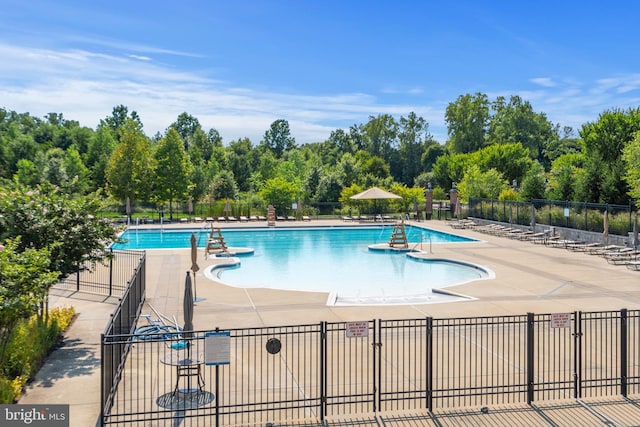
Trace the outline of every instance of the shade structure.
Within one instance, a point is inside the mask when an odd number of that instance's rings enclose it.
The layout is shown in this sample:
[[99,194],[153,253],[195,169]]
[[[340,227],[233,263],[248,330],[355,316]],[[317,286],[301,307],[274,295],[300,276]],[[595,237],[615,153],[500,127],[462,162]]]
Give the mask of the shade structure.
[[198,298],[197,296],[196,277],[195,272],[199,271],[199,267],[197,263],[197,259],[198,255],[197,254],[198,250],[197,243],[197,238],[195,233],[192,233],[190,241],[191,245],[191,263],[192,261],[191,270],[193,273],[193,283],[194,297],[194,301],[200,301],[204,298]]
[[455,211],[456,212],[454,212],[457,219],[460,220],[462,215],[462,210],[460,198],[458,198],[456,202]]
[[192,338],[193,334],[193,320],[194,306],[191,275],[188,270],[186,274],[183,302],[183,310],[184,324],[182,334],[183,338],[187,339]]
[[350,199],[357,200],[371,200],[394,199],[399,199],[402,197],[392,193],[388,192],[377,187],[372,187],[362,192],[350,197]]
[[608,243],[609,237],[609,225],[608,210],[605,210],[604,214],[603,227],[603,237],[605,241],[605,243]]

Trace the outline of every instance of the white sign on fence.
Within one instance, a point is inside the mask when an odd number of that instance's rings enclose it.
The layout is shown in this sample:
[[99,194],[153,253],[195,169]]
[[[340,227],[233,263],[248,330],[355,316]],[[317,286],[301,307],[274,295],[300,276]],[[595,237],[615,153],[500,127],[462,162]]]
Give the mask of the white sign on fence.
[[368,327],[368,321],[355,321],[351,322],[346,322],[346,337],[350,338],[359,337],[367,337],[369,328]]
[[550,320],[550,328],[570,328],[571,318],[571,313],[552,313]]
[[205,335],[205,365],[221,365],[230,364],[230,332],[207,332]]

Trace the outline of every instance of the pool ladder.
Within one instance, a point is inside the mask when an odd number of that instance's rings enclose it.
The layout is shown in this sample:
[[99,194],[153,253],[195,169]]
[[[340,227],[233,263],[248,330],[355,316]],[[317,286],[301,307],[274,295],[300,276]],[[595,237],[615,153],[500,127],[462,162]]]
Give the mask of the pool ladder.
[[[420,242],[417,242],[411,249],[412,251],[416,249],[419,245],[421,251],[423,250],[422,246],[423,242],[423,237],[421,233],[420,238]],[[431,254],[433,253],[432,248],[432,240],[430,236],[429,238],[429,252],[427,253]]]

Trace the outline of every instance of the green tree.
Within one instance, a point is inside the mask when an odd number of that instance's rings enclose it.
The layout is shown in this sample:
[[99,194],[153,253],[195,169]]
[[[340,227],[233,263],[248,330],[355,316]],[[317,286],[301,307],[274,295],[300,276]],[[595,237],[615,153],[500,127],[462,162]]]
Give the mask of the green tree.
[[85,158],[85,164],[89,170],[91,190],[107,189],[106,170],[110,157],[116,145],[116,141],[110,130],[104,126],[98,126],[93,138],[89,141]]
[[17,163],[17,171],[14,175],[14,181],[22,185],[29,186],[34,186],[40,183],[41,178],[40,175],[40,171],[32,161],[27,159],[20,159]]
[[469,162],[478,165],[483,172],[493,168],[502,174],[504,178],[511,182],[514,180],[520,182],[533,163],[529,156],[529,151],[519,143],[513,144],[498,144],[488,146],[469,155]]
[[124,203],[128,200],[150,200],[152,185],[155,179],[155,165],[149,140],[141,131],[135,121],[129,119],[120,132],[120,142],[115,148],[110,158],[105,172],[108,185],[108,190],[112,196]]
[[383,114],[376,116],[370,116],[368,122],[361,128],[362,136],[363,148],[374,157],[380,157],[387,163],[391,160],[394,153],[397,148],[398,142],[398,124],[392,116],[388,114]]
[[624,147],[622,158],[626,166],[626,172],[624,177],[630,189],[629,194],[636,202],[636,206],[640,206],[640,132],[637,132],[633,140]]
[[271,124],[270,129],[266,131],[260,146],[272,152],[276,158],[281,158],[284,153],[296,148],[295,140],[291,135],[288,121],[281,119],[275,121]]
[[449,139],[447,145],[452,153],[469,153],[477,150],[484,146],[486,132],[489,120],[489,102],[487,96],[481,93],[476,93],[475,95],[467,94],[459,96],[456,101],[448,105],[445,112],[445,122],[447,123]]
[[526,173],[520,184],[519,191],[520,200],[542,199],[545,197],[546,187],[544,171],[544,168],[536,161]]
[[277,177],[266,181],[263,188],[259,193],[259,194],[267,204],[273,205],[276,210],[276,213],[285,213],[291,211],[292,202],[296,200],[301,192],[301,188],[296,183],[290,182],[281,177]]
[[184,144],[176,129],[169,129],[165,138],[161,139],[154,153],[156,167],[155,184],[155,196],[157,200],[169,202],[170,214],[170,218],[173,218],[172,213],[173,201],[188,200],[191,188],[190,181],[192,170],[192,166],[189,157],[185,151]]
[[498,97],[492,105],[494,113],[490,120],[486,140],[486,144],[511,144],[520,143],[529,151],[529,157],[542,163],[549,163],[544,157],[544,149],[559,138],[553,125],[546,117],[545,113],[535,113],[530,103],[517,96],[511,96],[507,104],[505,97]]
[[467,168],[462,180],[457,186],[459,197],[466,202],[472,197],[477,198],[488,198],[497,199],[502,191],[504,189],[509,187],[508,183],[503,177],[501,173],[494,169],[490,169],[483,172],[477,164],[473,164]]
[[459,183],[462,179],[468,163],[470,162],[470,156],[467,154],[460,153],[438,156],[433,168],[434,187],[438,186],[444,189],[451,189],[453,183]]
[[606,111],[600,115],[597,121],[588,123],[583,125],[580,134],[585,146],[585,182],[579,195],[584,200],[605,203],[628,204],[628,194],[630,190],[627,183],[624,179],[625,173],[625,167],[622,157],[624,147],[632,141],[640,129],[640,108],[625,111],[619,110]]
[[584,182],[579,173],[583,168],[585,157],[582,153],[568,153],[558,157],[557,159],[553,161],[549,175],[549,179],[547,193],[547,198],[554,200],[576,200],[574,194],[576,183]]
[[436,144],[432,137],[428,131],[428,124],[424,118],[417,116],[413,111],[406,117],[400,117],[398,158],[399,160],[397,169],[394,173],[393,167],[391,172],[395,179],[407,185],[413,185],[415,178],[423,171],[422,164],[422,158],[429,144]]
[[41,249],[49,248],[49,271],[56,271],[63,277],[75,272],[86,262],[97,262],[105,257],[104,248],[116,238],[115,230],[111,223],[93,216],[100,209],[101,203],[100,195],[96,193],[80,197],[70,197],[52,185],[46,184],[38,187],[34,190],[18,185],[7,185],[0,189],[0,239],[15,239],[20,236],[16,249],[21,252],[29,248]]
[[49,287],[57,282],[59,272],[49,271],[49,252],[47,248],[28,248],[20,251],[20,238],[7,240],[5,245],[0,247],[0,366],[4,366],[5,353],[9,339],[19,321],[27,319],[37,313],[48,294]]
[[233,200],[237,199],[238,195],[238,188],[232,173],[227,170],[222,170],[213,180],[211,187],[211,195],[214,199],[218,200],[222,200],[229,199]]
[[251,189],[251,177],[254,171],[252,154],[253,148],[250,139],[246,138],[242,138],[236,141],[232,141],[227,148],[227,158],[229,166],[237,183],[239,190],[243,192],[250,191]]
[[62,166],[67,177],[67,181],[65,184],[65,190],[72,194],[85,194],[89,187],[88,176],[89,178],[89,172],[82,160],[79,152],[72,146],[66,150],[66,152],[62,162]]

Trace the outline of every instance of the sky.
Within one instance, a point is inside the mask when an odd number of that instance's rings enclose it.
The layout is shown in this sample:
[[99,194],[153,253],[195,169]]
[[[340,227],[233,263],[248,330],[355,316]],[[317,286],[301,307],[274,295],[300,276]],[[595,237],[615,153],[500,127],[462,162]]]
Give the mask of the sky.
[[0,0],[0,108],[42,117],[53,111],[93,129],[120,104],[139,114],[147,136],[163,133],[183,111],[197,118],[205,131],[215,127],[226,143],[245,137],[258,144],[273,121],[286,119],[297,144],[325,141],[335,129],[367,123],[370,117],[388,113],[398,120],[412,112],[429,122],[429,132],[441,143],[447,142],[446,107],[463,94],[485,93],[491,100],[518,95],[555,124],[572,127],[577,132],[583,124],[595,121],[606,110],[636,108],[640,105],[640,34],[637,30],[640,2],[628,0],[609,3],[589,0],[488,1],[332,0],[190,0],[172,1]]

